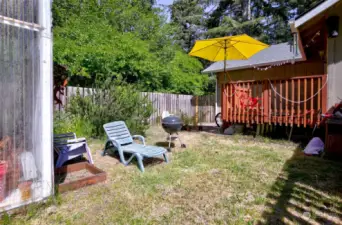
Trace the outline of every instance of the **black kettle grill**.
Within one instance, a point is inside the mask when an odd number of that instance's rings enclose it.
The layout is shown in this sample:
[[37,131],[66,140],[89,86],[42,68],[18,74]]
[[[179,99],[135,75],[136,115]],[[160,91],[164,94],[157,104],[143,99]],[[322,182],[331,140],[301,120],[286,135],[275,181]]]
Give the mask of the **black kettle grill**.
[[182,120],[178,117],[173,115],[171,115],[162,119],[162,125],[163,129],[169,134],[168,140],[169,138],[169,145],[168,150],[172,149],[171,148],[171,145],[172,139],[177,139],[180,141],[181,145],[182,148],[186,148],[186,145],[182,143],[182,142],[178,134],[178,133],[181,129],[183,125],[183,124]]

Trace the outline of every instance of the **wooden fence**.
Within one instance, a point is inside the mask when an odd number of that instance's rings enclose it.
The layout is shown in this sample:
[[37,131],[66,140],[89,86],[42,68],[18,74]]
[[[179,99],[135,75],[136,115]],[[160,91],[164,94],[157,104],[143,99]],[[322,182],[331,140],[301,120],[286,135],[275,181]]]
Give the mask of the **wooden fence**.
[[[213,123],[215,118],[215,95],[199,96],[186,95],[174,94],[160,93],[146,92],[142,92],[141,95],[146,97],[153,103],[154,112],[151,117],[150,120],[153,125],[159,122],[162,115],[163,111],[169,111],[169,113],[181,116],[182,114],[194,120],[197,112],[198,118],[198,123]],[[77,93],[77,88],[81,96],[86,96],[92,93],[92,89],[88,88],[81,88],[69,86],[65,88],[64,93],[58,93],[57,98],[61,100],[62,104],[55,105],[55,110],[63,111],[65,106],[68,104],[68,100]]]

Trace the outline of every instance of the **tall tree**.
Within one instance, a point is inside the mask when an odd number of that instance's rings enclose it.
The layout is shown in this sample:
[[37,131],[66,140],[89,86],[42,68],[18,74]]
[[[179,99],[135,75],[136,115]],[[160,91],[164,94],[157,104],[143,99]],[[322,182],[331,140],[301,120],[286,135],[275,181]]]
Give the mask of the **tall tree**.
[[264,40],[270,43],[276,43],[285,42],[291,40],[291,33],[289,27],[289,21],[295,19],[295,17],[303,13],[312,7],[321,0],[289,0],[291,1],[283,0],[279,0],[277,1],[271,1],[267,2],[262,0],[260,6],[263,10],[264,17],[266,18],[265,23],[266,27],[265,25]]
[[[199,0],[195,1],[177,0],[172,7],[172,13],[179,13],[172,17],[172,22],[179,25],[183,24],[187,24],[175,34],[176,38],[186,50],[190,48],[196,38],[206,38],[240,34],[245,33],[270,44],[284,42],[291,40],[291,33],[288,25],[289,21],[305,11],[317,3],[317,0],[272,0],[268,1],[262,0],[228,0],[212,1],[209,3],[214,4],[213,10],[207,10],[208,2],[201,5]],[[197,10],[193,7],[196,1]]]
[[137,0],[124,1],[120,0],[101,0],[100,5],[97,0],[83,1],[81,5],[79,0],[62,0],[54,2],[53,12],[54,20],[54,60],[57,64],[65,66],[71,75],[85,76],[83,85],[91,85],[95,79],[106,79],[110,77],[114,79],[123,79],[129,83],[136,84],[141,90],[150,91],[161,91],[191,94],[203,94],[208,82],[208,77],[201,74],[202,65],[197,59],[190,57],[173,42],[170,24],[165,24],[158,11],[149,4],[144,4],[149,1]]
[[249,0],[222,0],[219,4],[215,10],[209,17],[207,25],[208,29],[207,35],[210,37],[214,37],[231,35],[235,35],[245,33],[255,37],[260,37],[262,34],[264,23],[263,25],[264,16],[260,15],[258,6],[255,1]]
[[189,51],[193,45],[194,41],[199,38],[201,34],[204,30],[204,19],[203,17],[205,8],[204,7],[200,0],[176,0],[171,6],[171,19],[172,23],[176,28],[175,36],[174,37],[177,42],[184,50]]

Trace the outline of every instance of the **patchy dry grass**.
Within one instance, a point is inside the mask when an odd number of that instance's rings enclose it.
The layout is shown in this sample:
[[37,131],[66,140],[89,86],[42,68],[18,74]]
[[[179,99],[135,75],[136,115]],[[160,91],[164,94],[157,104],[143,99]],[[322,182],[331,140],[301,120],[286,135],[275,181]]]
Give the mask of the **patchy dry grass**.
[[[100,157],[100,149],[104,146],[102,141],[93,140],[91,147],[93,151],[96,166],[106,171],[108,175],[106,182],[61,195],[59,204],[37,209],[32,213],[29,209],[27,214],[23,214],[11,217],[7,216],[3,217],[3,223],[22,224],[325,224],[342,224],[342,204],[341,193],[342,181],[341,164],[317,158],[303,156],[296,149],[296,145],[283,141],[274,141],[269,139],[238,136],[229,137],[207,133],[185,133],[181,135],[188,147],[187,149],[176,148],[169,154],[170,164],[152,161],[147,164],[145,173],[140,173],[135,163],[125,167],[115,158],[109,156]],[[147,141],[151,144],[165,141],[166,135],[160,128],[152,128],[147,135]]]

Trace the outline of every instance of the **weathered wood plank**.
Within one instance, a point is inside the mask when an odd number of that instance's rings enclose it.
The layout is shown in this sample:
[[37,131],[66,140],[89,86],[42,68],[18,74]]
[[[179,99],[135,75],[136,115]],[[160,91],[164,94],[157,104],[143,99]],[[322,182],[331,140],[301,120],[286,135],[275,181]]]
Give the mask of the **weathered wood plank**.
[[[327,80],[327,75],[324,75],[322,78],[322,85],[325,85],[322,90],[322,112],[325,113],[326,113],[327,109],[327,94],[328,96],[327,89],[327,84],[326,86]],[[320,86],[317,88],[321,88]]]
[[275,79],[273,82],[274,89],[275,91],[274,93],[273,91],[274,101],[274,107],[273,105],[274,109],[274,116],[275,120],[273,121],[276,125],[277,123],[277,116],[278,118],[277,111],[278,113],[277,106],[277,96],[275,92],[278,92],[277,91],[277,82]]
[[261,82],[263,83],[263,91],[264,89],[263,94],[264,94],[263,97],[263,123],[267,123],[268,122],[269,114],[269,91],[266,81]]
[[[283,98],[281,97],[279,97],[280,101],[280,106],[279,111],[280,109],[279,115],[280,113],[280,119],[279,124],[282,125],[284,121],[283,120]],[[279,92],[280,96],[283,96],[283,83],[284,82],[280,81],[280,88]]]
[[285,125],[287,126],[289,122],[288,120],[289,116],[289,103],[288,105],[289,101],[288,103],[289,95],[289,84],[287,79],[285,82],[285,93],[286,97],[284,98],[286,98],[285,107]]
[[295,106],[294,107],[295,95],[295,81],[293,80],[291,80],[291,90],[292,94],[291,92],[292,101],[291,106],[292,104],[291,111],[291,126],[293,126],[294,122]]
[[229,102],[231,110],[230,111],[230,116],[232,124],[234,121],[235,123],[235,108],[234,104],[235,100],[234,102],[235,94],[235,86],[233,84],[229,83],[230,89],[229,95],[230,103]]
[[[322,109],[322,113],[325,113],[321,107],[321,91],[318,92],[317,101],[317,107],[318,109]],[[319,90],[321,87],[321,78],[316,79],[318,80],[317,84],[318,83],[317,89]]]
[[299,78],[297,81],[297,102],[299,102],[295,105],[297,105],[297,125],[299,128],[301,124],[300,121],[301,116],[300,113],[300,109],[301,103],[300,105],[301,97],[301,81]]
[[[245,108],[247,108],[246,111],[246,118],[247,124],[251,124],[252,122],[249,116],[249,113],[251,109],[250,103],[247,104],[249,105]],[[251,87],[250,83],[247,83],[248,94],[248,98],[249,100],[252,96]]]
[[257,109],[256,116],[257,124],[258,124],[260,123],[259,118],[259,114],[260,114],[259,110],[260,108],[260,104],[259,104],[261,99],[262,99],[262,97],[260,93],[260,87],[259,82],[256,82],[257,87],[256,89],[257,93],[257,97],[260,98],[260,100],[258,100],[257,105]]
[[303,123],[305,129],[306,128],[307,122],[306,116],[307,108],[307,100],[306,102],[307,98],[307,79],[304,79],[304,102],[305,100],[304,105],[304,113],[303,111],[304,115],[304,119]]
[[314,105],[314,97],[313,99],[314,91],[314,80],[312,77],[310,80],[311,86],[310,84],[311,88],[311,93],[310,91],[311,96],[310,105],[311,105],[310,107],[311,113],[310,111],[310,115],[311,127],[313,124],[313,122],[314,108],[315,110]]

